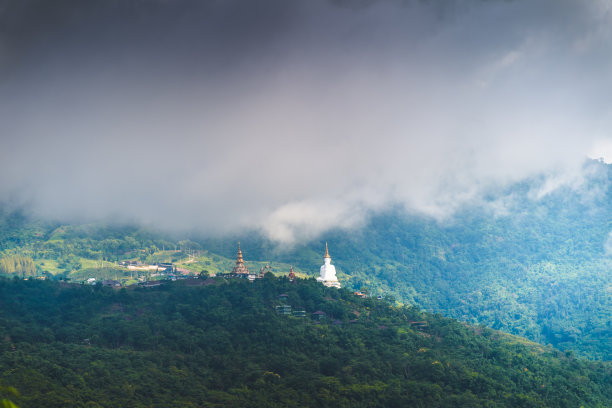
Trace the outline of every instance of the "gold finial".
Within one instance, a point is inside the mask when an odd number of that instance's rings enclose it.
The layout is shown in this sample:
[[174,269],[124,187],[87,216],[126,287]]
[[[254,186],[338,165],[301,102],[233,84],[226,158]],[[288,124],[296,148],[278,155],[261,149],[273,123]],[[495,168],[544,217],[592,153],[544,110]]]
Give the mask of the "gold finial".
[[241,251],[240,242],[238,242],[238,247],[237,258],[237,262],[242,263],[243,261],[242,253]]
[[326,241],[325,248],[325,253],[324,258],[331,258],[328,251],[328,245]]

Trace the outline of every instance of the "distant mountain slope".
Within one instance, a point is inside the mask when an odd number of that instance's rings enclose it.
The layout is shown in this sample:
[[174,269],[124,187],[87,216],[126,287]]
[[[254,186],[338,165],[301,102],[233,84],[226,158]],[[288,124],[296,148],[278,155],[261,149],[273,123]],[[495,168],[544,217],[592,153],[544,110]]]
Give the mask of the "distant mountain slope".
[[325,240],[329,242],[331,254],[344,287],[364,290],[465,321],[482,324],[592,358],[612,360],[612,224],[612,166],[592,160],[585,164],[586,180],[574,187],[560,187],[546,193],[546,178],[530,180],[490,193],[486,200],[465,208],[443,221],[407,213],[400,208],[373,214],[360,229],[329,231],[317,241],[301,243],[290,250],[280,251],[276,245],[255,232],[228,238],[177,237],[132,226],[70,225],[33,220],[20,213],[0,209],[0,274],[3,259],[9,264],[35,265],[39,274],[45,272],[79,281],[89,277],[131,279],[130,273],[116,267],[116,260],[131,259],[152,262],[174,262],[194,272],[216,273],[231,268],[238,240],[242,241],[245,258],[254,269],[271,260],[276,272],[286,273],[291,265],[303,276],[315,276],[322,261]]
[[[327,235],[339,269],[347,274],[348,284],[355,288],[365,286],[375,293],[395,293],[401,300],[456,318],[485,325],[597,358],[612,359],[612,238],[612,219],[611,166],[592,161],[589,178],[577,189],[566,187],[560,188],[540,198],[533,198],[541,180],[532,180],[492,196],[490,202],[463,210],[444,223],[395,211],[373,216],[367,225],[358,232],[347,233],[340,231]],[[491,208],[499,208],[499,201],[505,201],[505,210],[496,212]],[[310,248],[321,247],[319,242]]]
[[0,382],[16,386],[23,396],[18,402],[21,407],[160,407],[164,406],[249,407],[378,407],[399,406],[430,407],[607,407],[612,403],[612,368],[609,363],[591,362],[486,328],[470,326],[411,308],[397,308],[376,299],[361,299],[344,290],[326,288],[313,280],[290,282],[285,278],[268,278],[251,283],[241,280],[193,280],[189,286],[175,281],[155,288],[114,289],[45,281],[0,280]]
[[[315,273],[326,241],[330,244],[331,255],[344,285],[353,289],[367,288],[374,295],[394,296],[398,300],[469,322],[482,324],[593,358],[612,360],[612,166],[596,161],[588,161],[584,169],[585,179],[580,183],[549,189],[546,178],[537,178],[491,192],[485,200],[462,209],[446,220],[440,221],[396,209],[372,215],[365,226],[351,231],[338,230],[329,232],[320,240],[299,245],[289,252],[276,255],[279,259]],[[273,246],[259,236],[243,240],[247,253],[254,257],[264,257],[273,252]],[[202,244],[218,253],[231,254],[231,241],[207,240]]]

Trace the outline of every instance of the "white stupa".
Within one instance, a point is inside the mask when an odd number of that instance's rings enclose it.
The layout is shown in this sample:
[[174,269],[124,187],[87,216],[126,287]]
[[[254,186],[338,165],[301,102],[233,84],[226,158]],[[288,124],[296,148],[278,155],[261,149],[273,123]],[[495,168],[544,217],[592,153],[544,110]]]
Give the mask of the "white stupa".
[[327,241],[326,244],[324,259],[324,265],[321,266],[320,271],[320,275],[316,280],[322,283],[326,286],[340,288],[341,286],[337,279],[336,274],[335,266],[331,264],[331,258],[328,251]]

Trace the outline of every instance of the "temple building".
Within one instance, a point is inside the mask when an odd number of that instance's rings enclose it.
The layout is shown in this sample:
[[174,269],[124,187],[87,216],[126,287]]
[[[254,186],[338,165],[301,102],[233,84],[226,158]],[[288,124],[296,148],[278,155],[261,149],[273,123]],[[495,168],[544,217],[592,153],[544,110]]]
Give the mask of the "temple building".
[[242,252],[240,247],[240,243],[238,243],[238,248],[236,264],[233,269],[232,272],[233,275],[242,276],[248,276],[250,273],[243,259]]
[[259,275],[258,276],[262,278],[268,273],[270,273],[272,272],[272,268],[270,264],[271,263],[269,263],[264,266],[266,267],[261,267],[259,271]]
[[331,258],[328,251],[327,241],[326,243],[324,259],[324,265],[321,266],[320,271],[320,275],[316,280],[322,283],[326,286],[340,288],[341,286],[337,279],[336,274],[335,266],[331,264]]
[[291,265],[290,271],[288,275],[289,276],[287,276],[290,281],[294,281],[296,276],[293,270],[293,268]]

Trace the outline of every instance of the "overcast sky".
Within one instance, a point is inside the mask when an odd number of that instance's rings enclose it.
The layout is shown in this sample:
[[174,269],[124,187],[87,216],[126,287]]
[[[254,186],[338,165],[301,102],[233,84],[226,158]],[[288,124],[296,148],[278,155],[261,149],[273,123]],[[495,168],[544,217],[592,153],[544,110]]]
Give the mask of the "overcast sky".
[[0,0],[0,198],[13,204],[25,205],[39,215],[72,220],[114,220],[215,233],[234,232],[242,228],[262,228],[271,238],[286,241],[309,238],[331,226],[349,226],[359,222],[366,211],[400,203],[414,211],[436,216],[449,215],[456,206],[474,199],[487,187],[505,185],[542,172],[563,180],[577,172],[586,157],[612,158],[612,16],[608,1],[476,1],[260,0],[256,1],[104,0]]

